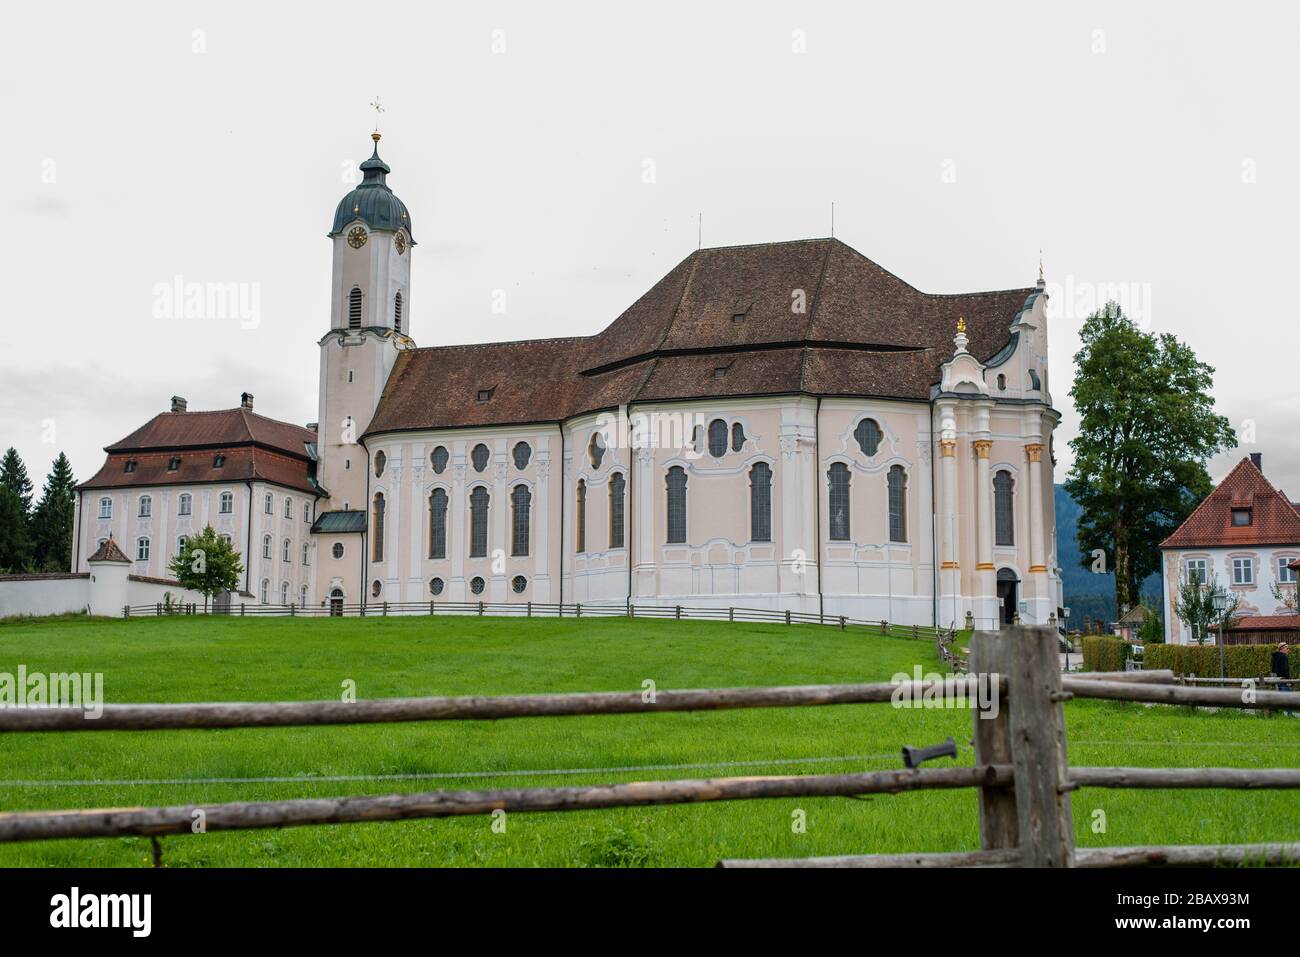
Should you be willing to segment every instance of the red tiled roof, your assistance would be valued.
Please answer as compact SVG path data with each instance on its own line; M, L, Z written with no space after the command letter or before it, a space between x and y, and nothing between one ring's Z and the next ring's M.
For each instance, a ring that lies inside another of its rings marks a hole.
M836 239L702 249L691 254L597 336L429 348L406 351L399 357L366 434L401 430L531 422L553 422L635 401L787 393L873 396L927 399L953 349L952 339L958 316L966 318L970 352L985 362L1009 343L1011 324L1037 290L1030 288L952 296L924 294ZM476 401L480 389L494 389L489 402Z
M1160 548L1223 547L1257 545L1300 545L1300 514L1290 501L1267 480L1250 458L1246 456L1191 514L1182 525L1160 544ZM1235 526L1231 523L1231 509L1247 505L1252 509L1251 525Z
M263 416L242 407L232 409L202 412L170 412L160 413L143 426L121 440L105 448L106 452L139 451L150 449L178 450L188 448L206 448L247 444L259 444L305 457L304 444L316 441L316 433L302 427Z
M1228 631L1248 631L1300 629L1300 615L1273 615L1269 616L1255 615L1239 617Z
M120 549L114 540L110 537L89 557L88 562L94 562L105 561L119 563L130 564L130 560Z
M307 458L292 457L254 446L193 451L132 453L111 453L105 463L92 478L78 486L79 490L171 485L186 485L216 483L233 484L251 480L268 482L309 493L319 493L309 478ZM225 456L222 467L213 467L217 453ZM173 455L179 459L179 467L173 471L169 466ZM136 462L134 471L128 473L124 467L128 461Z

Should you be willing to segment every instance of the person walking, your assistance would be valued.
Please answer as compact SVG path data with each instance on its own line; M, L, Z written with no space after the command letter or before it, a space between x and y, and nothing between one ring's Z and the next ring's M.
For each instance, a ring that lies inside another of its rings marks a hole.
M1282 679L1291 679L1289 659L1289 647L1287 642L1283 641L1271 655L1270 670L1275 677ZM1276 690L1287 692L1292 691L1290 683L1279 681L1276 686ZM1282 712L1288 716L1295 716L1290 710Z

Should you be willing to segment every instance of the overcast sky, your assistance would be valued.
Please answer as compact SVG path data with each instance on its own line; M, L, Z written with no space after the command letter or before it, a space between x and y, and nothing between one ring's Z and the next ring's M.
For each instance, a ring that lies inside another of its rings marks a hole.
M348 4L139 3L25 4L9 8L0 88L4 334L0 364L0 446L16 445L38 485L59 449L85 480L102 464L102 450L183 394L191 409L230 408L249 390L260 412L304 424L317 418L318 339L328 327L331 214L369 150L376 94L384 106L382 154L414 223L411 330L420 345L596 333L696 246L699 212L706 246L827 236L834 201L836 236L925 292L950 293L1032 285L1042 247L1053 301L1051 387L1065 418L1057 434L1057 482L1064 480L1076 421L1067 396L1081 319L1110 284L1153 330L1174 333L1214 366L1217 406L1243 434L1240 449L1210 463L1216 480L1245 452L1262 451L1266 475L1300 499L1300 401L1297 317L1284 293L1295 272L1300 133L1295 122L1300 12L1294 4L1109 4L679 3ZM169 316L156 287L183 282L240 283L248 310L232 318Z

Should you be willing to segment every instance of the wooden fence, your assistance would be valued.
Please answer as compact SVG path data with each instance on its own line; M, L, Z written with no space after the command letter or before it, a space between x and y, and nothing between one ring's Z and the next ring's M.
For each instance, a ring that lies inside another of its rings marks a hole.
M968 700L977 682L998 699L999 709L973 710L975 765L794 776L756 776L640 782L611 785L434 792L139 808L0 813L0 842L135 835L191 834L200 816L207 831L386 821L506 812L545 812L737 800L897 793L925 789L977 788L979 851L720 862L721 866L875 867L880 866L1122 866L1300 862L1300 843L1114 848L1076 851L1070 798L1077 788L1300 788L1300 769L1068 767L1063 703L1073 697L1221 707L1300 709L1300 693L1178 686L1169 671L1063 676L1059 673L1056 631L1047 627L1016 627L997 632L975 632L970 649L970 676L918 682L662 691L649 698L639 692L253 703L107 705L97 720L71 708L13 708L0 710L0 733L188 729L500 719L757 708L897 703L900 692L912 700Z

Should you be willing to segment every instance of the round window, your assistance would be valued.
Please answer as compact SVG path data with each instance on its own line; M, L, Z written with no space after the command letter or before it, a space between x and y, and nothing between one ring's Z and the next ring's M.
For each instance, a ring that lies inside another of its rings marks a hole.
M340 542L335 542L332 547L331 552L334 559L341 559L344 555L344 545Z
M512 580L512 589L517 594L521 594L526 590L527 584L527 580L524 576L520 575L514 577Z
M445 584L441 578L435 577L429 582L430 593L436 596L442 594L444 590Z
M476 595L480 594L484 591L485 585L484 578L476 576L470 581L470 586L472 593Z
M382 583L378 580L374 580L372 583L372 597L378 597L382 590Z
M384 471L386 464L386 454L382 451L378 451L374 457L374 473L376 477L381 477Z

